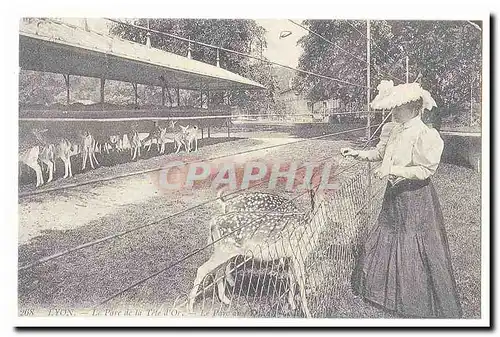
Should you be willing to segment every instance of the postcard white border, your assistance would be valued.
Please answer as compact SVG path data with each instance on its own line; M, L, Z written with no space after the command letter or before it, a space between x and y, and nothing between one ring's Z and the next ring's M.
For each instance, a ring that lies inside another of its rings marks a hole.
M4 119L2 137L6 137L6 163L17 163L17 153L13 144L17 144L18 66L18 20L24 16L121 17L193 17L218 18L222 17L251 18L318 18L331 19L335 18L354 19L421 19L440 20L447 19L484 20L483 31L483 99L482 216L482 282L481 319L443 320L397 319L234 319L218 318L183 319L151 318L98 318L76 317L71 318L49 317L17 317L17 282L17 259L12 256L17 250L17 180L7 178L17 176L17 166L0 165L6 193L2 193L2 207L6 210L3 225L7 235L2 235L2 247L6 247L8 260L3 262L3 270L9 270L8 277L1 277L2 290L7 290L1 307L10 309L2 315L14 326L203 326L338 326L358 327L366 326L489 326L489 240L490 212L489 111L489 85L490 81L489 64L489 11L478 1L469 2L464 6L455 2L445 3L424 0L416 2L363 1L333 2L321 2L316 0L275 2L258 0L239 2L235 7L235 1L191 1L185 0L177 2L153 1L142 1L138 3L118 1L86 0L76 4L61 0L39 1L17 1L14 8L9 10L2 23L7 46L3 50L5 72L0 92L5 94Z

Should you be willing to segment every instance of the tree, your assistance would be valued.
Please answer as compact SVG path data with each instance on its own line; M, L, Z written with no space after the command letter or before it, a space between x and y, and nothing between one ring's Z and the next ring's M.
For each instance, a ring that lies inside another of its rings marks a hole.
M375 88L381 79L393 79L396 85L402 82L393 78L405 79L405 57L409 56L409 82L414 81L420 72L422 86L430 91L437 103L439 114L443 117L451 116L460 119L470 104L470 84L474 80L479 89L481 67L481 34L475 27L465 21L370 21L371 37L371 87ZM338 78L353 83L366 85L366 64L336 47L311 34L303 37L299 42L305 51L299 61L299 67L306 70ZM366 60L366 21L352 21L348 24L342 20L310 20L303 22L306 26L359 58ZM308 75L297 76L294 85L305 90L311 100L320 100L328 98L341 98L343 102L361 102L366 104L366 94L365 90ZM481 90L474 90L473 101L480 101ZM376 95L376 91L372 89L371 96Z
M431 92L436 101L441 118L451 117L460 120L469 109L471 99L470 94L471 82L481 83L480 75L482 67L481 32L465 21L396 21L391 23L394 39L393 44L405 46L400 53L400 58L406 51L410 60L410 72L414 77L419 71L422 75L422 85ZM481 101L481 95L480 90L475 90L472 99L476 101Z
M365 52L366 44L363 39L360 39L358 33L350 28L343 20L306 20L302 24L350 53L350 55L333 45L312 34L305 35L298 42L303 49L303 53L299 60L299 68L312 72L332 77L363 86L366 84L366 64L363 60ZM361 101L364 94L364 88L355 87L327 79L320 78L313 75L299 73L295 78L293 85L299 90L305 92L311 101L320 101L334 97L339 98L344 102Z

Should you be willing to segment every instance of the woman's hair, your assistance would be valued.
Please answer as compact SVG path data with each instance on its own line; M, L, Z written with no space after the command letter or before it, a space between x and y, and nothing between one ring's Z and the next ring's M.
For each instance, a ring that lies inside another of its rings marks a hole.
M406 103L408 106L413 112L414 116L415 116L422 112L423 106L423 99L421 96L418 100L412 101L408 103Z

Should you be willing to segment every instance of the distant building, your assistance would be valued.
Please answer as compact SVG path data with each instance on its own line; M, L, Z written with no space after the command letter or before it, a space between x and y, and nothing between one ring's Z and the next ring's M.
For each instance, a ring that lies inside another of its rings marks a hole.
M292 83L294 72L286 69L282 69L278 70L275 70L275 76L277 76L279 90L275 98L286 106L286 115L295 121L328 121L328 116L335 111L340 109L341 105L340 99L329 99L321 101L314 101L310 100L302 93L296 90L292 87ZM293 117L289 115L302 115Z
M328 121L328 116L336 110L340 108L340 99L331 99L314 102L306 98L304 94L294 90L291 88L278 92L277 99L282 102L283 102L286 108L286 113L288 116L295 115L301 115L299 116L294 116L293 119L303 121Z
M277 100L282 102L284 104L287 116L294 115L303 115L301 116L294 116L293 119L296 120L308 121L312 121L313 117L312 115L313 111L313 106L312 102L308 100L300 93L290 88L280 91L277 96Z

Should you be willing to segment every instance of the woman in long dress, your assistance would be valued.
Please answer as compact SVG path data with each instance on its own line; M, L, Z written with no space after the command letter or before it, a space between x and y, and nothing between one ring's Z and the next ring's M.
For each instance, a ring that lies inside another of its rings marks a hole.
M393 121L384 125L376 148L366 151L359 151L348 148L342 149L342 154L366 161L382 161L381 165L374 173L379 178L387 178L388 182L381 210L377 222L371 230L363 247L353 279L354 291L367 301L403 317L440 318L459 318L462 314L452 267L448 242L441 210L437 195L430 178L438 167L443 149L443 142L436 130L429 127L421 121L421 113L426 109L431 110L436 104L428 92L422 89L418 83L405 84L393 86L392 81L383 81L378 87L379 93L371 104L374 109L392 109Z

